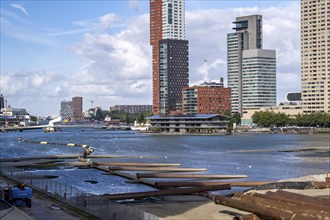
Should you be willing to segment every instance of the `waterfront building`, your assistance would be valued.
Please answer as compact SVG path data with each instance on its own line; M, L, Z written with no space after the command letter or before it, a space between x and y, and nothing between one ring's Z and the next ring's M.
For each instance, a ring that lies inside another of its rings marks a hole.
M65 100L61 102L60 115L61 119L63 122L66 121L71 121L72 111L72 101L65 101Z
M252 117L255 112L264 111L271 111L275 113L283 113L289 116L290 117L294 117L300 114L300 115L304 113L303 112L302 105L297 104L293 103L284 103L282 104L277 106L269 107L256 108L252 108L245 110L241 118L241 125L252 125Z
M160 132L181 133L217 133L226 134L228 129L229 117L217 114L193 114L189 115L165 115L167 116L158 115L152 116L147 118L150 125L150 130L155 130Z
M72 97L72 121L75 122L83 122L84 119L83 114L83 98L81 97Z
M136 113L148 111L151 112L152 110L152 105L117 105L110 107L110 111L118 110L119 111L123 111L127 113Z
M304 113L321 112L330 112L330 58L329 54L330 42L330 29L329 25L330 7L330 2L326 0L310 1L312 0L301 0L301 91L301 96L303 109Z
M242 60L242 96L243 112L245 108L246 109L260 107L269 107L276 106L276 54L274 50L268 50L252 49L250 50L244 50Z
M205 82L197 86L189 87L183 89L183 101L182 99L183 106L183 110L184 114L222 114L227 111L231 111L231 88L224 88L223 84L223 80L221 77L220 83L212 82Z
M273 50L263 50L262 33L262 15L252 15L248 16L237 17L234 23L236 32L227 34L227 57L228 85L231 89L231 100L232 112L243 113L244 109L259 107L268 107L276 105L276 52Z
M160 114L167 114L173 111L181 111L182 107L182 92L183 88L189 86L188 63L188 41L182 40L173 40L168 39L160 41L160 81L159 85L160 89Z
M188 43L185 39L185 0L150 0L150 43L152 47L152 62L153 94L153 114L167 114L174 111L181 111L182 105L182 87L188 87L189 74Z

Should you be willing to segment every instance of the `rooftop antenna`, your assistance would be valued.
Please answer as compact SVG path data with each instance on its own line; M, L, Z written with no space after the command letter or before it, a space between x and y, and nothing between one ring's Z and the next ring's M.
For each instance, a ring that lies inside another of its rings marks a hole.
M204 62L204 66L205 70L204 75L204 81L207 82L208 74L207 64L207 60L205 58Z
M91 103L91 108L93 108L93 105L94 101L93 100L89 100Z

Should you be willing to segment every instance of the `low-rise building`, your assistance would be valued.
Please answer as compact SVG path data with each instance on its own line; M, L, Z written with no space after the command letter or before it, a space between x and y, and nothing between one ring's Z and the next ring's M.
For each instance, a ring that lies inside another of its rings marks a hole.
M179 133L219 133L226 134L228 129L229 117L223 115L215 114L193 114L189 115L167 115L163 116L159 115L152 116L147 118L150 125L151 130L162 132Z
M241 124L244 125L251 125L252 123L252 117L255 112L264 111L272 111L275 113L283 113L291 117L293 117L299 114L303 114L303 110L301 105L297 104L282 104L274 107L270 107L245 109L242 116L241 120Z
M110 111L119 110L119 111L123 111L127 113L137 113L147 111L152 111L152 105L116 105L111 107L110 106Z
M183 93L182 97L183 109L182 109L185 114L222 114L227 111L231 112L231 88L223 88L223 82L221 79L219 83L211 82L209 83L205 82L200 85L186 88L183 89Z

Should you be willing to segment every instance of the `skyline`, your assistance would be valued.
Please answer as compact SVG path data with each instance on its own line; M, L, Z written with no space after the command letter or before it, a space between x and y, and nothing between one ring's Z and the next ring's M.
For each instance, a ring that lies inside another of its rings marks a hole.
M31 115L59 115L60 102L80 95L84 100L84 111L91 106L89 100L93 100L95 105L107 110L110 106L125 104L152 104L152 82L151 51L149 31L149 1L70 1L66 2L54 1L41 2L29 1L6 1L1 1L1 92L12 107L25 108ZM187 0L186 5L186 38L189 42L189 81L191 86L201 83L204 78L204 60L208 60L208 80L218 80L223 77L227 87L227 49L226 42L227 34L234 32L232 22L239 16L255 14L260 13L263 17L263 39L264 49L272 49L277 51L277 102L285 102L285 93L300 91L300 1L199 1Z

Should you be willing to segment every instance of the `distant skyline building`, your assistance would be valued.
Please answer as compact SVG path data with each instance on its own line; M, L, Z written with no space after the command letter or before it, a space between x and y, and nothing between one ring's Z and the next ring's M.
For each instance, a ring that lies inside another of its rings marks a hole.
M182 107L182 89L189 86L189 54L188 41L185 40L185 0L150 0L150 43L152 47L153 103L153 114L168 114L174 111L181 111Z
M227 111L231 111L231 88L223 88L223 81L220 80L220 83L214 83L216 82L208 83L205 82L200 85L197 85L192 87L184 88L183 93L183 110L184 114L223 114Z
M301 0L301 91L301 95L303 110L304 113L320 112L330 112L330 63L329 59L330 57L329 53L330 43L330 28L329 24L330 10L329 11L330 3L328 0L320 0L316 1L306 0Z
M118 110L119 111L123 111L127 113L136 113L148 111L151 112L152 110L152 105L115 105L110 107L110 111Z
M71 118L73 122L83 122L84 117L83 114L83 98L81 97L72 97L72 118Z
M231 98L232 112L237 112L242 114L244 109L260 107L270 107L276 105L276 50L263 50L262 25L262 15L251 15L247 16L237 17L234 22L236 32L227 34L227 63L228 85L231 89Z
M65 101L65 100L61 102L60 114L61 118L62 121L69 120L71 120L72 112L72 101Z
M1 94L0 97L0 110L4 108L5 108L5 100L3 94Z

